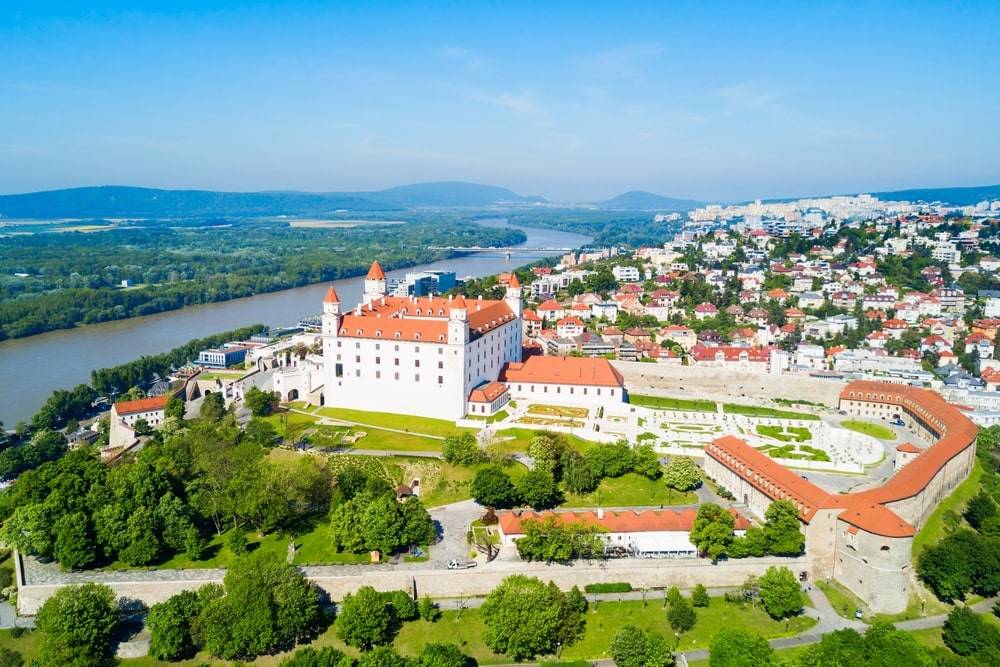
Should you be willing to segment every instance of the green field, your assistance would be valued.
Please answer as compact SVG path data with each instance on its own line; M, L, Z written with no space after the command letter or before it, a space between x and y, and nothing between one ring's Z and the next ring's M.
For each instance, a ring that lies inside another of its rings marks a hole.
M596 490L587 494L566 493L566 500L561 507L571 508L603 506L609 507L645 505L649 506L662 505L684 505L697 503L697 496L691 492L678 492L666 486L663 480L651 480L635 473L627 473L620 478L604 478Z
M725 414L737 414L754 417L800 420L808 420L817 421L821 418L815 414L763 407L726 403L723 407Z
M318 425L319 417L290 411L273 414L265 418L276 430L286 443L295 443L304 438L311 444L317 447L352 447L358 449L382 450L407 452L418 451L442 451L443 440L412 433L401 433L374 427L362 426ZM362 430L366 435L353 444L344 442L344 435Z
M715 402L711 401L648 396L633 394L629 394L629 403L635 405L656 409L667 410L714 412L717 410Z
M432 418L380 412L372 412L331 407L324 407L316 410L315 414L340 420L373 426L388 429L394 429L432 436L445 437L463 431L474 431L470 429L465 429L457 427L454 422Z
M883 440L896 440L896 435L892 430L884 426L874 423L857 420L845 420L840 424L843 428Z

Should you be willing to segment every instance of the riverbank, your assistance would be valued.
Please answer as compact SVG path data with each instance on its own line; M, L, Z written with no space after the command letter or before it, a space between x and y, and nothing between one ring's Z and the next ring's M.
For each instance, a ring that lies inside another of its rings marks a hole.
M29 419L54 390L89 382L92 369L119 365L145 355L162 353L187 341L263 321L274 326L293 325L305 316L317 314L328 283L318 284L122 320L51 332L0 343L0 381L9 391L0 409L0 420L10 427L20 421ZM452 270L460 277L480 277L506 271L536 261L545 255L537 253L519 253L515 251L509 259L501 253L478 253L388 272L389 278L402 278L406 272L429 270ZM525 247L580 247L589 243L591 237L548 229L520 228L526 233ZM345 304L359 302L363 289L363 276L332 281ZM506 226L504 219L480 222L488 226Z

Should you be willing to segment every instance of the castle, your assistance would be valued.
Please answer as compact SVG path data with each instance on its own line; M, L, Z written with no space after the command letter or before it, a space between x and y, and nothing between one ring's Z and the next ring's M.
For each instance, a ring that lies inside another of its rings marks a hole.
M513 277L502 300L468 299L460 296L388 296L386 275L376 260L365 277L363 300L351 310L343 311L337 291L331 286L324 297L322 320L322 359L275 372L272 385L283 401L303 400L320 405L329 404L344 408L410 414L453 420L465 416L471 392L496 381L507 363L522 361L522 300L520 283Z

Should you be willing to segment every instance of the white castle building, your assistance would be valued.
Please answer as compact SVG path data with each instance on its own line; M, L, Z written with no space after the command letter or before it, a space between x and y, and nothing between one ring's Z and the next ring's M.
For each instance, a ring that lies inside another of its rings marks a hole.
M311 403L355 409L419 415L454 420L464 416L472 390L497 380L506 363L522 361L522 304L520 283L513 277L502 300L431 297L388 296L385 273L376 260L365 278L363 302L343 313L340 299L332 285L324 298L322 321L322 355L314 355L298 367L275 371L273 386L283 401L305 400Z

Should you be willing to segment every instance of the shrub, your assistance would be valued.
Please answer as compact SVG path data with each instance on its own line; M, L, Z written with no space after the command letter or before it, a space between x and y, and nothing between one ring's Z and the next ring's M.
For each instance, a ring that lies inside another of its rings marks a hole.
M595 583L585 585L584 589L586 593L590 594L613 593L626 593L633 590L631 584L627 582L612 582L610 583Z

